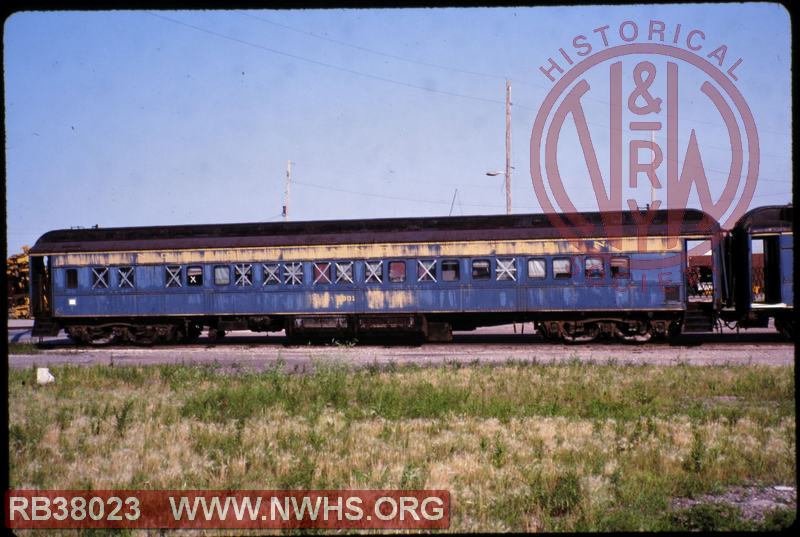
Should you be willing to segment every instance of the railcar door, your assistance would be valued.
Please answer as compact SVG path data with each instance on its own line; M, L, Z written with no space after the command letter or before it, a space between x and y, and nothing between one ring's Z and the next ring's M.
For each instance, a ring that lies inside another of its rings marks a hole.
M684 252L686 263L684 281L686 292L686 309L682 331L686 333L712 331L714 319L715 278L715 253L710 239L685 239L684 244Z
M30 273L31 315L35 318L48 318L52 316L50 296L50 282L49 257L46 262L44 256L32 256L30 259Z
M752 288L752 304L777 304L782 302L781 281L781 260L779 240L780 236L776 235L753 237L751 244Z

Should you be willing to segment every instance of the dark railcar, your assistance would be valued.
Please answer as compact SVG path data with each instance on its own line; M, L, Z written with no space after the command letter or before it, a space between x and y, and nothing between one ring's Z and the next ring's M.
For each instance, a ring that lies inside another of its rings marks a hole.
M726 264L729 268L729 287L734 291L721 315L724 321L735 321L739 327L766 327L771 317L774 321L776 328L790 338L794 336L793 297L793 206L769 206L753 209L739 219L726 240Z

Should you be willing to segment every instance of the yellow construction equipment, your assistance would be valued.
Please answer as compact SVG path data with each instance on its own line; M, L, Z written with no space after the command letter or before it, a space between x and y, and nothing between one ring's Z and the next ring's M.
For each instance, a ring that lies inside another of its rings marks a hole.
M22 253L13 255L7 259L8 313L9 318L20 319L30 319L29 289L29 260L28 253L29 247L23 246Z

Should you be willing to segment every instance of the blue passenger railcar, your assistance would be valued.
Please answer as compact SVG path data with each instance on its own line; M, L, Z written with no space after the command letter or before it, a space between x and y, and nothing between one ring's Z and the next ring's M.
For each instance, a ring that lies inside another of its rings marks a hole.
M672 330L705 328L727 295L717 269L710 294L701 301L691 301L686 279L687 241L710 240L715 268L721 258L719 225L702 211L683 211L655 211L647 229L643 231L631 213L617 213L620 225L606 230L601 213L582 213L584 228L557 227L547 215L490 216L136 228L65 230L46 233L32 249L32 295L37 333L51 333L63 327L75 339L91 342L115 339L143 342L191 338L207 327L211 335L221 336L226 330L245 328L258 331L286 330L289 335L363 335L410 332L436 339L449 339L452 330L517 321L532 321L546 336L587 341L603 334L641 341Z

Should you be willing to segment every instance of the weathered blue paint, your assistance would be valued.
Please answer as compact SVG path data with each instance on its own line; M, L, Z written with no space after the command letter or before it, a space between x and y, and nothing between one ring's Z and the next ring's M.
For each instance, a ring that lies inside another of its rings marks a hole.
M516 256L516 280L497 281L497 259L484 257L475 259L489 259L491 279L480 280L472 278L472 258L459 258L460 280L451 282L442 281L442 259L437 260L435 275L437 281L418 281L417 259L406 260L406 282L388 282L388 260L384 260L383 283L365 283L365 261L356 259L354 266L354 283L313 284L313 262L303 262L303 283L299 285L263 285L265 274L261 263L252 263L252 286L236 286L232 264L230 284L217 286L214 282L214 264L203 265L203 286L190 286L187 282L187 267L183 266L181 287L168 287L165 266L135 266L135 288L120 288L119 267L110 267L109 288L91 289L91 268L78 267L78 289L66 289L66 272L70 267L55 267L52 272L54 312L57 317L94 316L218 315L292 313L378 313L386 311L415 312L498 312L564 310L678 310L685 308L686 292L683 268L686 257L667 253L640 254L630 253L631 270L628 278L612 278L608 254L603 256L604 274L601 278L588 278L583 272L586 255L572 255L573 273L571 279L555 279L552 273L552 261L555 256L534 256L546 260L546 276L538 280L528 276L528 257ZM636 268L636 260L665 260L671 257L671 265L656 269ZM674 302L665 302L663 285L678 285L681 300Z

